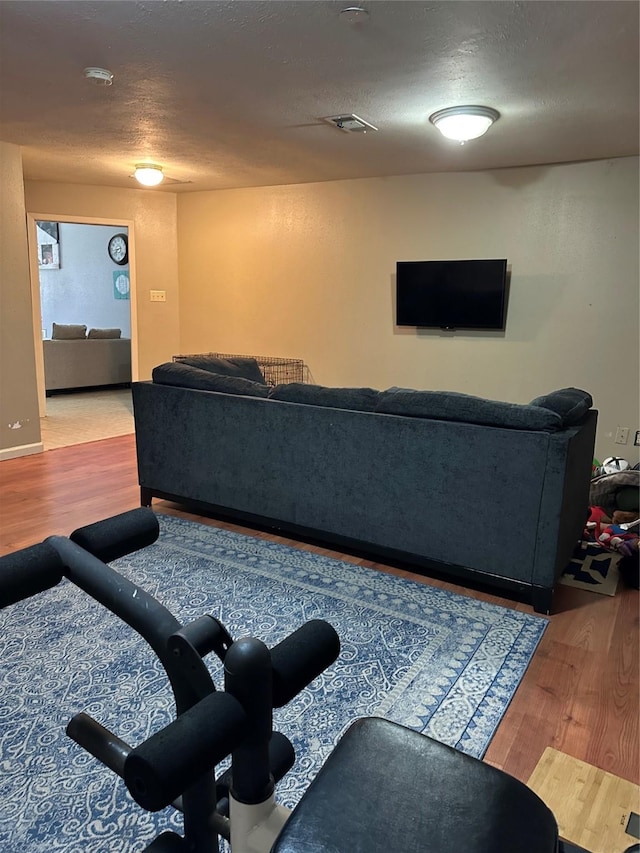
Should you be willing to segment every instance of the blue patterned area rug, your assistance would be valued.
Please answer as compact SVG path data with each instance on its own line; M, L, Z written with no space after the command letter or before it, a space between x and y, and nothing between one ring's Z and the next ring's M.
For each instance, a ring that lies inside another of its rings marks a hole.
M278 787L281 802L294 806L344 728L358 716L377 715L392 719L481 758L518 685L547 625L544 619L287 546L161 515L158 543L114 563L115 568L157 598L183 623L208 612L222 620L234 638L255 635L272 646L309 619L325 618L338 630L343 648L337 662L285 708L275 713L275 727L288 735L296 747L297 763ZM63 734L72 715L84 710L133 746L172 720L173 703L164 672L148 647L131 629L66 580L55 588L0 612L0 673L0 850L15 853L125 853L143 850L162 828L181 828L181 816L169 809L154 815L141 811L130 798L122 782ZM221 666L215 657L210 664L216 685L222 685Z

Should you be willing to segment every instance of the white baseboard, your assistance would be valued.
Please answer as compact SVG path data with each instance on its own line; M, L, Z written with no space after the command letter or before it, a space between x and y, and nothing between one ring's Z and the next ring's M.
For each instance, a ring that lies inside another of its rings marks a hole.
M44 452L44 447L42 442L35 443L19 446L15 446L10 448L0 449L0 461Z

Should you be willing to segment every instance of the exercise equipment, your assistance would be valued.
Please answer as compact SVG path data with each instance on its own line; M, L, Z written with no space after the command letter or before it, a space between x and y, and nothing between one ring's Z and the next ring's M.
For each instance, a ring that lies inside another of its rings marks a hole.
M152 544L160 534L157 519L150 509L140 508L74 531L69 538L54 536L39 544L0 558L0 608L37 594L67 578L136 630L149 644L163 665L175 697L176 719L134 748L83 712L71 718L66 734L123 779L133 799L143 808L154 812L170 805L184 813L184 836L165 831L145 849L149 853L211 853L219 849L219 838L227 839L233 853L454 853L557 853L560 848L555 818L538 797L523 784L499 770L402 726L377 718L358 719L343 736L292 814L275 801L275 786L296 760L292 745L283 733L273 731L272 710L287 703L337 659L341 645L333 627L320 619L308 622L271 649L255 637L235 639L219 621L208 614L182 626L162 604L105 563ZM217 689L203 659L212 652L224 663L224 689ZM231 755L231 766L216 779L215 766Z

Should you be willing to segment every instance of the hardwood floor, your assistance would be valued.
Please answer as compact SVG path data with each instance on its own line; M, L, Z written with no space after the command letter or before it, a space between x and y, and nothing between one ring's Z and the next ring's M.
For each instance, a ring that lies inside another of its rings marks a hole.
M622 587L613 598L559 585L554 610L543 639L488 750L485 760L526 782L547 745L553 747L601 769L636 783L640 782L639 708L640 700L639 637L639 592ZM134 436L126 436L64 448L0 463L0 555L41 541L51 534L68 535L76 528L139 506ZM187 513L167 502L153 502L155 510L259 536L405 576L478 598L532 613L530 606L445 582L429 579L337 552Z

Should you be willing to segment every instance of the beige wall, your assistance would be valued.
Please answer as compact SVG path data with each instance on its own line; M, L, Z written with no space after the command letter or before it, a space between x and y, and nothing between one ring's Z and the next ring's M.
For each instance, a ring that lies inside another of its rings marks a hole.
M27 182L24 195L28 212L133 222L139 376L147 379L153 366L180 352L217 350L303 357L315 381L324 384L367 384L381 389L392 385L450 389L521 402L551 389L571 385L589 389L600 412L597 456L617 453L635 461L634 448L612 443L617 424L639 429L638 372L638 158L471 173L414 176L188 194ZM507 257L512 274L507 329L504 335L400 329L393 325L396 259ZM2 435L0 448L40 440L33 418L35 387L19 149L2 145L2 357L11 345L23 350L17 383L22 416L3 387ZM33 434L7 435L5 422L32 423ZM167 303L149 303L149 289L165 289Z
M639 428L639 377L638 157L608 161L466 173L426 175L187 194L178 196L178 221L181 346L187 353L211 350L303 357L318 384L401 386L455 390L521 403L560 386L577 386L591 391L600 414L597 452L601 457L615 452L635 461L632 432ZM403 329L394 326L395 260L506 257L512 274L506 332L502 334ZM612 444L618 423L632 430L627 447Z
M38 408L29 268L21 152L18 146L0 142L0 315L2 327L0 337L0 459L42 450Z
M93 218L132 224L129 236L132 289L132 320L136 321L131 335L138 354L137 376L142 379L149 378L154 365L168 360L180 349L179 328L176 202L175 194L162 191L98 187L27 181L25 185L26 208L29 213L50 214L63 221L65 216ZM166 303L150 302L148 292L152 290L166 290Z

